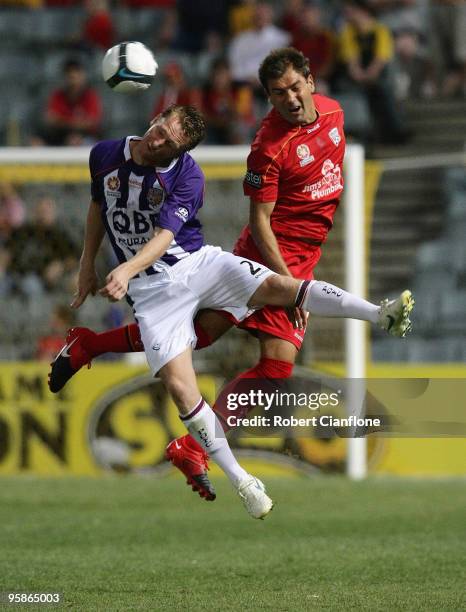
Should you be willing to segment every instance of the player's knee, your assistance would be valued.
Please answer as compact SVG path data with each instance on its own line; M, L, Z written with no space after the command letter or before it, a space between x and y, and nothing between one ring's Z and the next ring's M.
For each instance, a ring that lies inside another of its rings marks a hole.
M269 282L268 286L268 290L277 294L280 294L288 290L296 284L296 280L291 277L277 274L270 276L265 280Z
M293 304L299 284L299 281L291 277L277 274L274 274L267 277L254 294L249 302L249 306L262 306L267 304L274 305L288 306Z

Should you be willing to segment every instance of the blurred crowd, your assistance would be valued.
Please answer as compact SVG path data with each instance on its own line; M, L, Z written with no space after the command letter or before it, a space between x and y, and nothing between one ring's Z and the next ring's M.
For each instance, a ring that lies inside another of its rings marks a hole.
M68 305L76 287L79 260L81 249L78 237L83 228L79 222L71 223L64 206L58 206L55 197L49 192L44 191L31 198L31 191L24 197L21 187L6 181L0 181L0 298L6 306L2 313L2 325L23 320L23 325L28 325L28 317L41 316L41 321L29 343L24 357L50 361L61 347L67 330L78 323L74 312ZM104 304L100 311L101 323L109 327L119 327L129 313L119 305ZM103 259L97 272L103 277L108 269L116 264L111 251L103 246ZM13 334L22 331L17 329L1 330Z
M15 187L9 182L0 182L0 296L17 294L29 299L33 299L47 292L62 291L70 291L74 284L80 251L78 246L59 216L56 202L49 194L39 195L29 211Z
M124 29L114 21L114 13L122 8L150 17L152 9L158 12L151 39L146 41L162 64L157 98L153 100L152 115L171 103L194 104L202 108L208 121L208 144L229 144L248 143L267 108L267 102L257 77L259 63L272 48L291 45L302 51L309 59L318 92L337 96L352 93L362 100L371 118L371 133L355 135L373 142L396 144L405 142L410 138L403 119L403 100L417 98L465 96L466 83L466 2L459 0L290 0L285 3L250 0L123 0L116 2L105 0L0 0L2 6L20 5L37 11L58 7L81 8L84 13L81 29L68 42L70 57L63 63L62 85L51 91L37 120L30 144L73 145L90 143L106 135L101 93L88 78L83 52L98 57L111 45L126 38ZM177 55L191 57L191 66L177 60Z
M368 130L351 132L351 121L346 122L349 135L368 144L403 144L411 138L402 112L405 101L436 98L464 99L466 91L466 0L302 0L272 1L233 0L0 0L0 22L7 13L35 15L69 12L73 34L59 41L60 62L48 70L53 79L37 78L46 85L45 95L37 95L37 105L28 116L27 138L21 144L60 146L91 144L99 139L137 133L153 116L172 103L195 105L203 110L208 128L206 144L249 144L269 105L257 77L259 64L272 48L292 45L308 56L317 91L343 100L349 93L351 102L345 111L348 118L359 99L370 118ZM36 358L49 360L61 345L65 330L77 322L63 300L74 292L80 252L76 238L81 228L65 222L63 211L49 191L25 198L20 187L0 180L0 297L13 299L27 309L50 298L49 320L36 346ZM140 39L152 49L161 67L155 83L144 96L127 96L109 91L97 71L106 48L126 39ZM11 94L11 108L17 109L16 95L24 86L2 78L4 67L0 66L0 83L3 95ZM121 103L121 122L109 132L109 106ZM38 64L58 50L44 37L38 56ZM122 311L108 307L106 326L121 325ZM133 22L143 26L141 35L131 28ZM135 114L129 111L136 99ZM138 108L141 99L150 101ZM113 267L109 259L103 266ZM34 45L26 51L34 54Z

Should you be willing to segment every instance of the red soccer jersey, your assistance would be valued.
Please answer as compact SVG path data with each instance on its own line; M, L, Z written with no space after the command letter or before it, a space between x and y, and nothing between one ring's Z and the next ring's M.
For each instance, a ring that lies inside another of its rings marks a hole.
M278 239L306 238L323 243L333 223L333 218L343 187L342 166L345 148L345 141L343 129L343 112L337 101L317 94L313 96L318 116L312 124L296 127L288 122L274 109L265 117L253 143L247 161L247 172L244 182L244 193L256 202L276 202L271 217L271 227ZM238 240L237 247L246 241L250 233L247 225Z
M86 119L93 122L93 126L88 131L93 133L97 131L102 117L102 106L100 98L96 91L90 87L83 90L82 94L75 100L70 100L67 95L65 90L61 89L55 90L51 95L48 101L47 110L50 114L63 120L69 122Z

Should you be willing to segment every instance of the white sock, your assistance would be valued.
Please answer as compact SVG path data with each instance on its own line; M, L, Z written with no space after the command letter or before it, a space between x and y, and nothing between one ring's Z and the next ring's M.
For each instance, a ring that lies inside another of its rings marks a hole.
M296 305L301 306L312 314L318 316L340 318L352 318L377 323L378 321L380 307L352 294L325 281L303 281L297 294Z
M189 432L226 474L235 487L249 474L239 465L230 448L221 425L211 407L201 398L197 405L190 411L188 415L180 417Z

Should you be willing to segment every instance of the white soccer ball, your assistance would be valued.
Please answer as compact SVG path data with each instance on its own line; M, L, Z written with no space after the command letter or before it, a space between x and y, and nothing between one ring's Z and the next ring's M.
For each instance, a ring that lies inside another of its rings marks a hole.
M151 84L154 79L158 68L158 64L149 48L140 42L132 41L117 44L108 50L105 55L102 62L102 71L103 77L106 82L114 91L123 92L134 92L147 89Z

